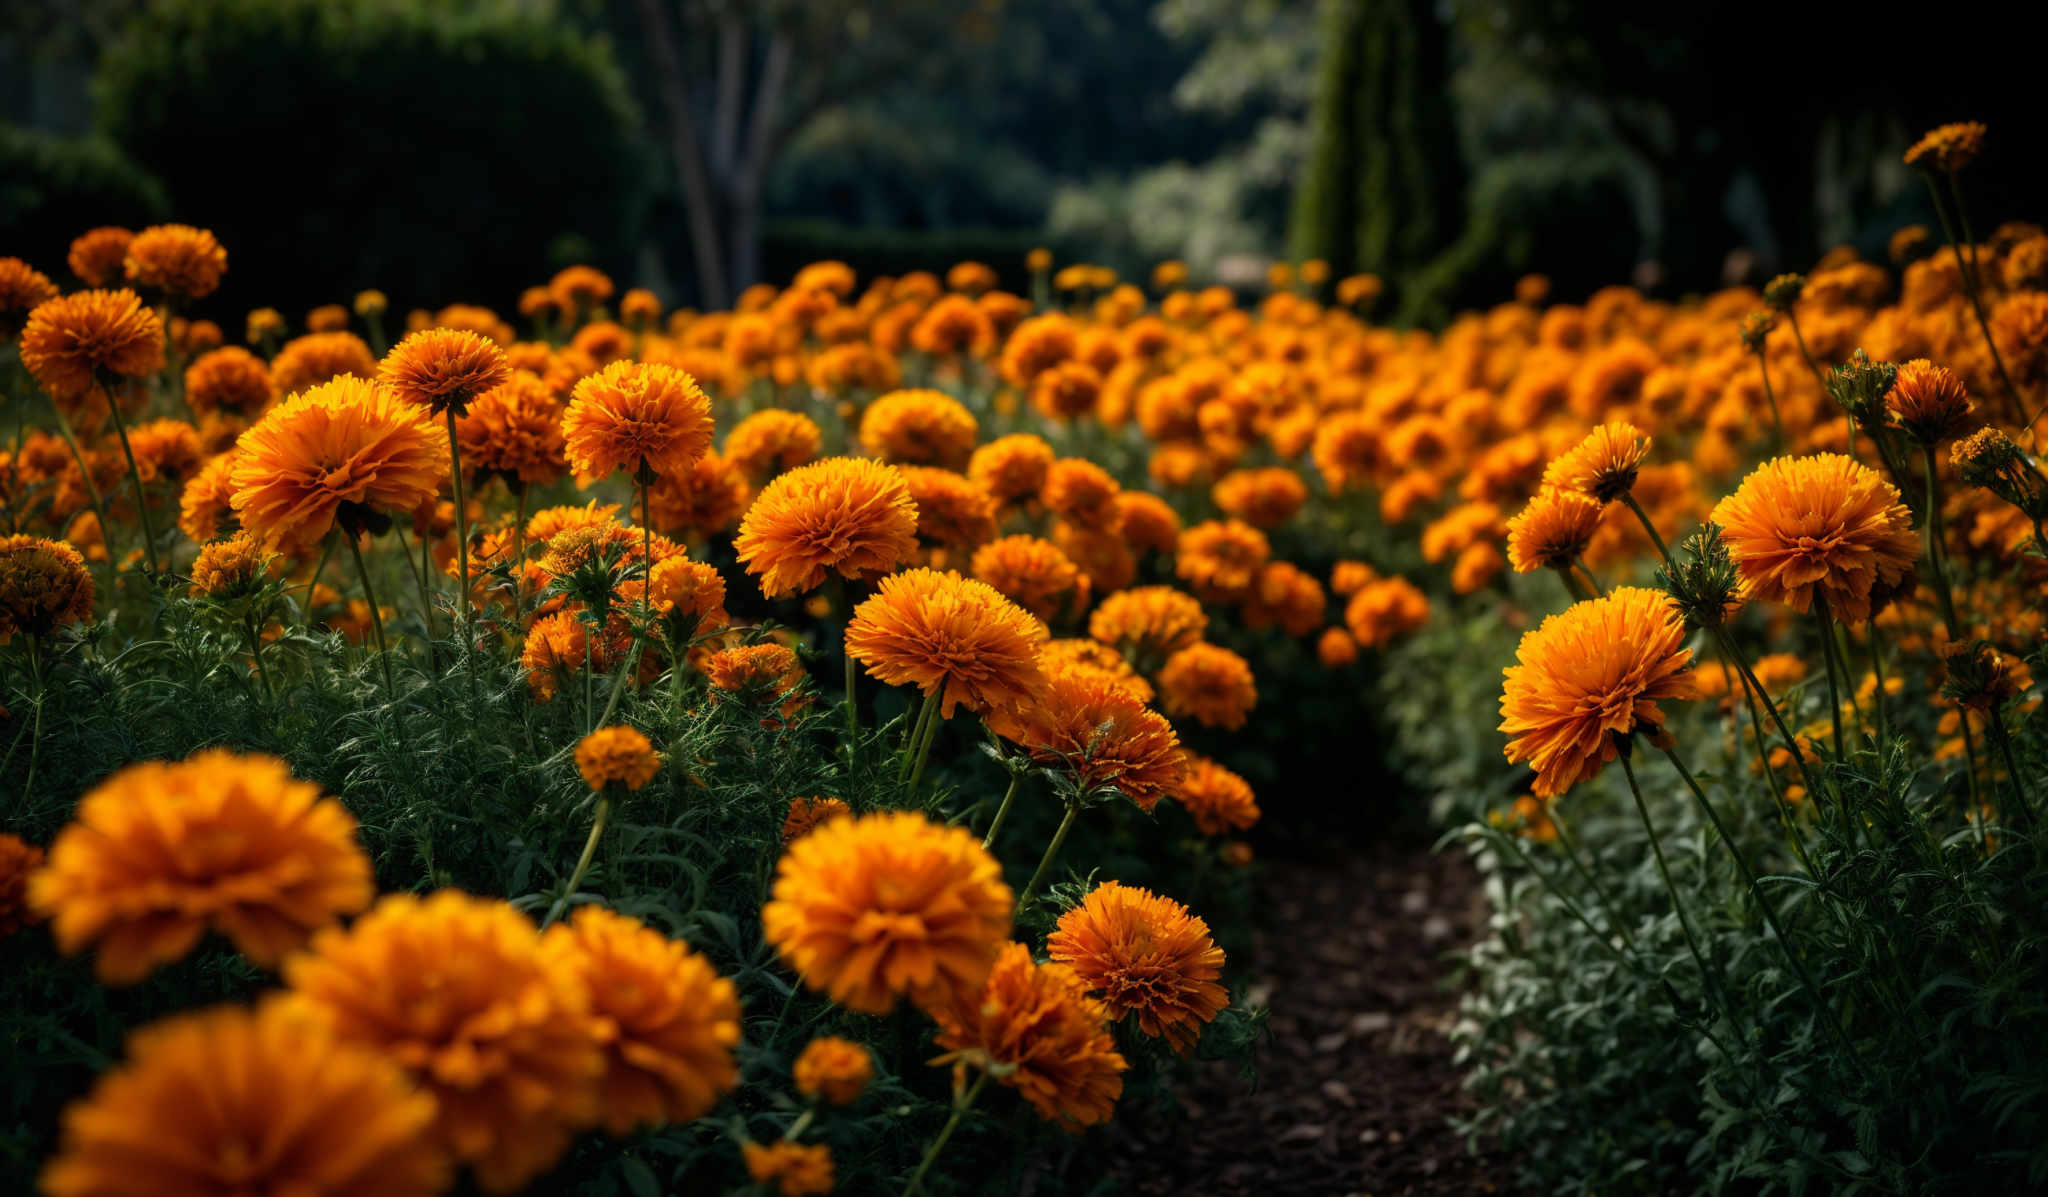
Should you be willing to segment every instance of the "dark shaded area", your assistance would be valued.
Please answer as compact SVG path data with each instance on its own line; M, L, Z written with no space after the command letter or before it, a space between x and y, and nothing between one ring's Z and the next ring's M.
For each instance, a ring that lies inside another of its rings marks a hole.
M1511 1161L1470 1154L1447 1120L1470 1110L1446 1033L1458 1002L1443 956L1478 935L1485 915L1476 875L1462 855L1432 853L1425 845L1386 843L1332 862L1282 858L1263 865L1258 887L1267 918L1254 940L1249 972L1270 1003L1272 1037L1257 1053L1258 1085L1252 1090L1228 1064L1202 1064L1180 1094L1185 1117L1169 1119L1128 1109L1113 1147L1112 1171L1128 1194L1144 1197L1199 1193L1228 1197L1274 1194L1476 1194L1512 1192Z

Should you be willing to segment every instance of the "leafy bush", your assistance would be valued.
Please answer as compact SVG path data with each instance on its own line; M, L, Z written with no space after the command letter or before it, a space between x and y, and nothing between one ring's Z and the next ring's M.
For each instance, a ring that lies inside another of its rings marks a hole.
M106 224L134 227L163 220L169 212L164 187L104 138L70 139L0 123L0 228L8 229L9 253L23 258L54 278L66 277L65 259L71 240L86 228Z

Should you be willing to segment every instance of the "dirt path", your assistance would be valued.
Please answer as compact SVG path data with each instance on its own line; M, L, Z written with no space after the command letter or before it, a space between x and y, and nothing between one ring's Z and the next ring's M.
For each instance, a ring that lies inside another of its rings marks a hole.
M1114 1169L1128 1194L1156 1197L1199 1192L1212 1197L1279 1193L1349 1195L1508 1193L1512 1171L1500 1158L1473 1158L1446 1119L1470 1108L1451 1062L1448 1032L1457 998L1446 986L1445 952L1468 941L1485 916L1475 874L1462 857L1388 845L1341 864L1269 863L1261 887L1269 917L1254 946L1253 974L1271 1011L1272 1036L1258 1054L1259 1088L1249 1093L1231 1066L1205 1064L1183 1094L1190 1118L1174 1125L1155 1120L1131 1124L1116 1146Z

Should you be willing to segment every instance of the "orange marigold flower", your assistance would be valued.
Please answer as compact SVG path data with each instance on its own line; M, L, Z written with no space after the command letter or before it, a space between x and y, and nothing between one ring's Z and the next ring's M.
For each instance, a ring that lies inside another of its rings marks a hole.
M1776 458L1753 471L1733 494L1718 502L1712 513L1750 597L1784 604L1804 613L1818 597L1835 618L1855 624L1869 617L1873 587L1891 588L1914 568L1920 544L1896 489L1876 473L1844 454L1821 454L1800 458Z
M1011 434L996 439L974 450L968 465L968 476L981 485L1002 504L1018 504L1037 497L1056 456L1050 444L1034 434Z
M1270 557L1270 544L1262 531L1242 521L1233 519L1225 521L1204 521L1186 529L1179 539L1176 566L1176 575L1191 583L1199 594L1212 601L1229 601L1243 596Z
M67 263L75 275L90 288L102 288L122 280L125 274L125 264L128 248L136 234L126 228L106 226L92 229L76 238L69 247Z
M938 1044L954 1053L977 1053L1007 1069L993 1074L999 1082L1019 1091L1041 1116L1073 1132L1108 1120L1122 1091L1122 1074L1127 1067L1107 1028L1108 1009L1088 994L1086 984L1066 964L1036 964L1025 944L1004 944L979 993L938 1015L941 1027Z
M41 1191L51 1197L122 1197L142 1191L184 1197L237 1193L288 1193L303 1197L431 1197L445 1191L451 1179L448 1158L433 1138L434 1101L411 1084L399 1064L384 1054L344 1042L282 1001L271 999L252 1009L231 1005L171 1018L136 1031L128 1040L125 1062L100 1077L89 1094L65 1109L60 1147L41 1177Z
M648 495L653 522L658 529L680 535L690 533L709 538L730 529L742 519L753 493L744 473L729 461L715 453L706 453L679 474L657 477Z
M511 372L505 381L470 400L456 422L456 436L463 466L483 477L494 475L525 485L545 485L558 480L567 470L566 446L561 424L564 406L546 384L528 372Z
M636 288L627 291L620 301L619 309L621 318L630 326L637 328L651 326L661 316L661 301L652 291L644 288Z
M839 798L823 796L798 797L791 801L781 832L782 841L787 844L800 839L828 821L852 813L849 805Z
M352 533L366 511L409 513L436 496L449 471L447 436L420 408L402 402L373 383L351 375L317 385L272 409L239 440L232 477L233 503L243 526L272 547L306 549L318 543L339 522Z
M1325 484L1334 495L1349 488L1368 484L1381 460L1380 427L1372 418L1361 412L1340 412L1321 424L1316 430L1311 449L1312 458Z
M1317 641L1317 657L1325 668L1334 670L1345 668L1355 663L1359 654L1359 644L1349 631L1341 627L1331 627L1324 630Z
M1245 830L1256 824L1261 815L1252 787L1240 775L1205 757L1191 755L1189 772L1172 795L1189 813L1203 835L1218 836Z
M1048 313L1025 320L1016 326L1003 347L999 368L1003 379L1019 389L1028 389L1039 374L1076 356L1078 351L1078 331L1073 321L1061 313ZM983 296L983 308L986 312L988 296Z
M614 294L614 284L608 275L588 265L572 265L557 272L548 283L548 293L556 307L573 318L579 318L591 308L608 300Z
M822 431L814 420L802 413L768 408L747 416L731 429L727 436L724 451L725 459L752 477L759 478L793 469L815 459L822 445Z
M132 290L90 290L49 299L32 309L18 345L22 363L54 400L68 402L92 392L104 379L142 377L164 368L164 331L159 319Z
M857 582L886 574L916 549L917 512L900 470L868 459L830 458L791 470L770 482L746 511L734 548L750 573L761 575L761 591L770 598L816 589L830 572Z
M788 720L811 701L812 696L799 692L807 676L794 651L782 644L765 643L724 649L713 654L705 664L705 671L714 690L740 704L749 707L779 704L781 716ZM763 720L763 726L771 726L771 721Z
M992 713L987 720L991 730L1028 750L1036 761L1068 773L1084 793L1106 787L1114 788L1147 813L1178 784L1185 770L1185 755L1170 724L1117 678L1103 670L1048 663L1041 700L1027 708Z
M1360 560L1338 560L1332 568L1330 588L1336 594L1348 597L1378 578L1378 574L1370 565Z
M271 575L275 556L265 551L247 532L237 532L231 537L204 545L191 568L191 591L195 597L227 602L246 596Z
M460 419L477 397L505 383L513 374L502 349L495 343L469 330L435 327L411 333L390 349L379 367L379 380L399 398L437 413L452 411Z
M342 331L348 327L349 319L348 309L339 304L323 304L312 309L306 314L305 322L309 331L319 333Z
M535 701L544 703L552 700L563 681L585 666L591 647L588 629L579 615L570 611L560 611L540 618L527 631L522 651L521 662ZM604 669L605 647L601 645L595 659L587 662L592 669Z
M529 540L543 544L551 541L562 532L574 527L599 526L614 523L620 509L617 504L601 504L594 500L583 506L566 505L542 509L529 517L526 527L526 535Z
M1048 673L1058 669L1079 670L1096 674L1106 681L1124 688L1141 704L1149 704L1154 696L1153 686L1115 649L1092 639L1050 639L1040 648L1041 669Z
M974 300L964 295L948 295L939 299L920 315L910 331L910 345L919 352L936 357L946 357L966 353L985 358L995 347L998 335L995 323Z
M1087 459L1070 457L1056 460L1049 467L1039 495L1047 508L1071 524L1090 531L1113 534L1118 531L1120 486L1106 470Z
M781 1197L814 1197L831 1192L836 1182L835 1170L829 1147L823 1144L806 1145L786 1140L764 1145L749 1141L742 1144L744 1161L750 1178L758 1184L772 1184Z
M73 821L51 844L49 866L31 881L30 901L51 923L60 950L70 955L96 944L96 973L108 984L129 984L186 955L209 928L225 934L244 956L263 967L272 967L321 927L367 906L375 894L369 858L355 840L356 820L341 803L323 798L318 785L293 778L284 761L209 748L182 762L145 762L119 771L80 799Z
M1158 660L1198 642L1207 631L1208 619L1199 602L1193 596L1166 586L1147 586L1118 592L1105 598L1090 617L1089 634L1098 641L1116 648L1127 659Z
M324 931L285 967L293 1002L331 1027L341 1039L375 1049L402 1064L436 1100L435 1136L458 1160L471 1166L481 1189L491 1194L512 1193L555 1164L577 1130L598 1121L598 1086L606 1067L587 987L579 970L558 945L545 945L531 922L507 903L444 889L425 898L409 894L390 894L348 928Z
M1907 166L1917 165L1946 172L1958 171L1970 165L1981 152L1987 129L1982 122L1955 122L1941 125L1927 132L1906 151L1902 159Z
M30 310L59 294L58 288L49 278L20 258L0 257L0 339L11 339L20 328Z
M1064 913L1046 943L1051 959L1067 967L1104 1002L1113 1020L1135 1014L1143 1033L1164 1038L1183 1056L1191 1052L1204 1026L1229 1003L1228 994L1218 982L1226 955L1213 941L1206 922L1172 899L1110 880L1092 890L1081 904Z
M562 422L567 455L580 484L588 485L622 469L633 473L644 466L658 475L675 476L683 473L710 448L713 425L708 397L687 373L666 365L619 361L578 382Z
M1225 514L1261 529L1272 529L1284 523L1300 510L1308 496L1307 488L1296 471L1283 467L1268 467L1258 469L1234 470L1216 482L1212 488L1212 499Z
M600 728L586 736L577 744L574 755L578 770L589 789L600 793L613 784L621 784L628 790L637 791L654 778L661 765L661 759L646 736L633 727L621 725Z
M657 561L646 592L656 613L664 616L685 618L690 621L684 629L692 636L707 634L728 626L729 618L724 606L726 592L723 579L716 568L706 563L679 556ZM636 595L641 591L629 582L627 592Z
M1428 597L1405 578L1393 577L1372 581L1353 594L1345 609L1345 624L1361 648L1374 648L1419 629L1427 622L1430 610Z
M1470 594L1491 583L1508 563L1495 543L1479 542L1464 547L1454 562L1451 577L1452 590L1458 594Z
M276 399L269 368L259 358L240 347L224 347L204 353L188 366L184 375L186 401L195 414L202 416L217 412L254 416Z
M143 229L130 240L124 258L124 272L129 283L161 292L168 296L187 301L202 298L216 290L227 267L227 253L210 231L183 224L164 224Z
M10 833L0 833L0 942L38 919L27 903L28 878L43 865L45 855L42 849Z
M1116 525L1120 534L1133 550L1167 553L1175 551L1182 528L1179 516L1162 498L1146 492L1126 490L1117 495Z
M891 463L929 465L956 468L966 464L978 438L978 424L974 417L957 399L936 390L902 390L886 393L869 405L862 415L859 428L860 443L868 453Z
M272 360L270 367L273 387L278 393L287 395L304 390L343 375L351 375L364 380L375 378L377 363L366 342L349 332L313 332L287 342Z
M1577 564L1599 530L1604 503L1584 493L1552 487L1543 488L1522 511L1508 521L1508 558L1516 572L1525 573L1545 567L1567 572Z
M1542 485L1586 495L1604 504L1620 498L1633 488L1638 472L1651 447L1649 439L1627 422L1612 422L1596 428L1568 452L1552 461L1544 471Z
M1155 678L1168 714L1192 717L1205 725L1234 731L1242 727L1258 696L1252 671L1246 659L1226 648L1198 642L1171 655Z
M1067 555L1051 542L1027 535L1012 535L987 543L974 552L971 569L976 578L987 583L1041 620L1051 621L1070 608L1086 605L1087 578Z
M165 419L153 421L131 428L128 434L136 471L144 483L163 481L180 483L201 465L202 450L197 429L183 420Z
M971 549L993 538L997 529L996 506L992 497L965 476L935 467L898 466L917 511L917 533L920 541L937 548Z
M96 588L83 556L70 543L19 533L0 539L0 644L6 643L17 631L41 639L61 628L92 619Z
M793 1078L799 1093L810 1098L822 1098L833 1105L844 1106L856 1101L874 1077L873 1057L865 1046L837 1036L819 1036L808 1043L799 1055L793 1067Z
M1664 716L1658 700L1691 698L1694 690L1682 618L1666 593L1642 587L1618 587L1602 597L1576 604L1522 636L1515 665L1505 668L1500 730L1512 737L1504 752L1510 762L1526 762L1538 772L1532 792L1540 798L1554 797L1591 778L1619 753L1619 739L1640 731L1661 738Z
M767 937L809 987L826 992L839 1004L861 1013L886 1014L903 995L930 1012L970 997L982 982L1010 928L1013 898L995 858L964 828L935 825L915 812L889 811L857 818L835 818L789 844L779 864L771 900L761 912Z
M193 541L203 543L233 528L235 517L232 506L234 453L222 453L206 462L181 491L179 527Z
M1103 386L1102 377L1093 366L1078 360L1068 360L1056 364L1038 373L1030 385L1030 400L1033 406L1048 418L1061 421L1070 421L1093 413Z
M634 919L599 906L584 905L569 921L552 926L544 943L580 975L589 994L595 1036L605 1055L604 1073L598 1083L600 1123L609 1134L622 1138L638 1129L691 1121L708 1113L739 1081L734 1052L740 1038L740 1007L734 985L696 951Z
M982 715L1034 701L1042 681L1036 659L1038 646L1048 637L1043 625L993 587L955 573L918 568L883 579L876 593L856 607L845 634L846 649L881 682L915 686L928 698L939 697L941 718L949 718L961 703Z
M1961 433L1974 406L1961 379L1950 370L1924 359L1913 359L1899 366L1892 389L1885 396L1886 406L1898 423L1918 442L1929 445Z

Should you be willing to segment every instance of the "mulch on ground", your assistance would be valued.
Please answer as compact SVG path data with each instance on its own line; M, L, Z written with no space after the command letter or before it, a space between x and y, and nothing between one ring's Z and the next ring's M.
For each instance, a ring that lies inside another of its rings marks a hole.
M1258 1086L1249 1093L1234 1065L1204 1063L1183 1091L1185 1120L1137 1119L1115 1140L1113 1169L1125 1192L1143 1197L1201 1193L1208 1197L1290 1194L1372 1195L1507 1193L1513 1190L1508 1160L1472 1155L1447 1120L1472 1109L1452 1062L1448 1034L1458 1003L1445 953L1468 942L1483 926L1484 906L1475 873L1463 856L1389 844L1338 863L1268 862L1260 886L1266 914L1252 950L1258 996L1270 1007L1272 1036L1257 1052Z

